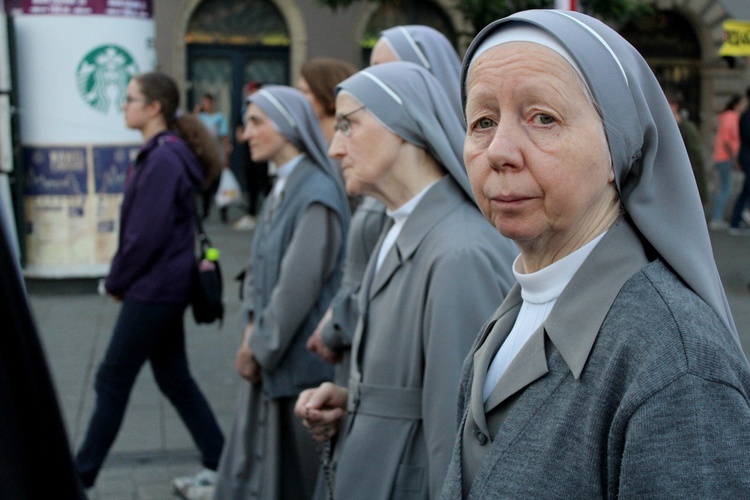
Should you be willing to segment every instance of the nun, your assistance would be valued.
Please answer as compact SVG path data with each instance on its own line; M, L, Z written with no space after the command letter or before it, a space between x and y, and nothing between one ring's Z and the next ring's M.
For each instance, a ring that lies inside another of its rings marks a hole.
M464 154L472 189L482 211L499 232L517 243L521 251L512 269L518 282L482 331L464 367L459 398L460 427L442 495L444 499L477 498L750 498L750 375L716 267L697 188L681 137L658 81L638 52L606 24L577 12L530 10L496 21L480 32L467 51L462 72L467 128Z
M243 339L236 355L236 369L248 381L241 395L234 425L221 459L215 498L305 499L313 493L318 468L317 450L307 431L292 414L298 393L332 378L333 368L305 348L305 343L325 311L339 284L349 219L348 204L340 175L326 153L326 145L312 106L300 91L287 86L267 86L249 96L244 135L249 144L253 161L273 161L278 167L275 183L264 205L253 236L251 256L244 283L244 308L246 324Z
M369 261L360 295L360 317L352 348L352 364L347 388L328 383L300 394L295 411L320 441L337 435L335 474L331 481L335 499L424 499L438 496L450 460L456 428L454 411L462 363L477 332L509 289L513 280L510 265L518 252L512 242L501 236L483 219L473 199L461 158L464 130L439 82L424 68L409 62L394 62L371 67L348 78L338 86L336 131L328 153L340 162L347 190L373 196L386 205L389 221Z
M345 386L348 380L350 347L359 317L358 296L366 266L387 218L385 214L385 205L372 196L363 196L352 217L351 229L347 243L347 252L341 287L332 302L331 307L308 344L309 348L330 362L337 364L336 381ZM371 53L370 65L374 66L388 62L403 61L418 64L434 75L447 94L450 107L463 122L459 85L461 61L455 49L444 35L432 27L419 25L403 25L383 30Z

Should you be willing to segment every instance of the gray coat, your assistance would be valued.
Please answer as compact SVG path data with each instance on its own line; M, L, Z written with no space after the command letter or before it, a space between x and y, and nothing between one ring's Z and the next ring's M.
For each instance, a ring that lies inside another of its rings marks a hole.
M483 405L482 390L489 363L513 325L521 304L520 289L516 285L481 335L465 367L459 400L462 416L456 446L441 498L749 498L750 490L750 375L743 355L715 312L685 285L660 258L650 262L637 234L627 221L621 220L606 234L560 296L549 317L524 346Z
M339 447L335 487L336 498L377 500L390 498L403 499L437 497L451 456L456 425L454 411L462 362L478 330L514 282L510 266L518 250L484 219L451 177L446 176L429 190L410 216L374 279L372 271L378 252L374 251L363 284L360 304L361 320L353 344L349 415Z

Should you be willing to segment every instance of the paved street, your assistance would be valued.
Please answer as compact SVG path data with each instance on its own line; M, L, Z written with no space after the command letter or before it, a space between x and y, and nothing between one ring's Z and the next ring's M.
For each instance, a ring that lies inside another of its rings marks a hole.
M96 283L90 280L58 282L35 280L28 283L32 308L47 354L72 446L77 446L85 430L94 400L92 379L106 347L119 307L109 299L96 295ZM159 393L150 370L146 369L140 375L135 386L122 429L91 496L93 500L149 500L173 498L171 483L172 477L195 473L200 467L199 456L184 426L172 408ZM205 228L221 252L227 307L227 318L223 327L195 325L187 315L187 345L193 374L209 400L223 429L228 430L233 418L236 394L241 381L234 371L233 360L239 337L237 288L233 278L247 258L251 232L240 232L211 220ZM715 253L746 354L750 352L750 292L747 287L750 280L750 237L733 237L723 233L712 233ZM240 213L230 212L231 219L237 218Z

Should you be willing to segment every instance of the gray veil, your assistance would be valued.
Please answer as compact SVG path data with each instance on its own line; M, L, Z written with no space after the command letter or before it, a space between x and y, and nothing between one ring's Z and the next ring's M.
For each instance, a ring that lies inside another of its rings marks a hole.
M300 91L291 87L279 85L268 85L248 96L248 102L256 103L273 122L280 133L300 150L307 153L312 159L314 163L328 175L333 178L344 193L343 181L331 158L327 154L327 145L323 135L316 115L310 103Z
M581 13L555 10L529 10L494 22L480 32L467 50L462 69L462 98L465 102L465 87L469 66L477 49L487 37L505 27L521 24L536 26L554 38L571 54L587 84L602 116L614 167L617 187L623 205L640 233L697 295L713 308L740 344L737 332L714 259L704 214L688 156L675 121L660 85L644 59L626 40L602 22Z
M461 66L461 61L455 49L443 34L431 27L419 25L405 25L387 29L381 32L381 37L387 42L394 53L400 60L415 63L430 71L443 86L457 115L463 120L463 114L460 97L460 88L459 81Z
M455 114L442 86L431 73L419 65L408 62L391 62L365 68L337 85L338 92L347 92L362 104L392 132L407 141L428 151L448 172L466 193L469 199L474 200L463 161L463 145L465 130L462 123Z

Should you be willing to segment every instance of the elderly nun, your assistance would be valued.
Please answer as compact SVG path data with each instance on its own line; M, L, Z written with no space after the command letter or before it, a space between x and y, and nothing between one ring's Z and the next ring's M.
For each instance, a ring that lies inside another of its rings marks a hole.
M308 345L313 350L331 362L338 362L336 380L345 385L348 379L349 355L352 341L359 315L357 300L367 262L377 242L377 238L387 220L384 204L370 196L363 196L353 215L341 288L333 300L331 308ZM443 34L431 27L418 25L407 25L385 29L371 52L370 64L374 66L387 62L404 61L418 64L434 75L447 94L450 107L463 122L459 83L461 61L455 49Z
M360 294L360 318L352 349L352 364L348 388L328 384L301 394L295 410L318 439L327 439L338 430L333 496L346 499L434 498L440 491L450 459L455 433L455 406L461 366L479 329L509 289L512 281L511 264L517 253L515 246L486 223L474 202L461 158L464 130L439 82L426 70L413 63L393 62L365 69L339 84L337 98L337 131L328 152L340 161L348 191L371 195L386 205L389 221L369 262ZM350 414L339 428L344 409Z
M309 498L313 492L317 471L317 452L308 432L293 415L294 402L301 391L332 378L332 368L305 348L306 341L325 311L338 286L349 219L348 205L341 178L326 153L326 145L312 106L300 91L286 86L267 86L249 96L244 133L254 161L273 161L278 168L275 183L264 205L253 237L251 257L244 284L245 332L236 357L237 371L248 381L242 392L234 426L221 460L215 498Z
M465 366L460 394L460 428L442 498L750 498L750 376L713 257L699 195L680 134L658 82L638 52L605 24L577 12L532 10L497 21L480 32L467 51L462 76L467 125L464 155L472 189L484 214L501 233L517 242L521 252L514 265L516 285L482 332Z

